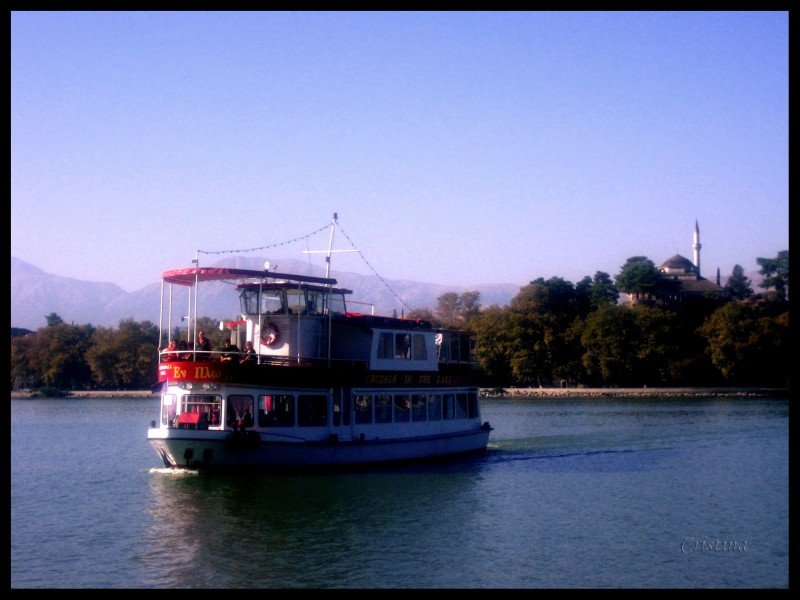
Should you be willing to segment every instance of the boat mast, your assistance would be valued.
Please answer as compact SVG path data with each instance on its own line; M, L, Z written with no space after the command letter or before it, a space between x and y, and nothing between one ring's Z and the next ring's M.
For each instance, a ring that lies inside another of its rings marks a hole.
M330 367L332 343L332 291L332 285L328 282L328 298L327 302L328 306L328 348L327 355L328 365ZM329 279L330 269L330 263L333 244L334 233L338 216L337 213L333 213L333 220L331 226L328 251L326 257L326 279Z
M333 220L331 226L330 236L329 241L329 247L327 252L326 261L326 273L325 277L329 279L330 269L330 263L333 244L334 234L336 223L338 218L337 213L333 213Z
M333 250L334 233L338 218L338 214L334 212L329 241L329 246L327 251L321 250L304 250L303 253L321 253L326 252L326 279L330 278L330 265L332 252L358 252L358 249ZM327 283L328 292L327 296L328 310L328 362L330 365L331 355L331 339L332 333L331 329L332 323L332 284Z

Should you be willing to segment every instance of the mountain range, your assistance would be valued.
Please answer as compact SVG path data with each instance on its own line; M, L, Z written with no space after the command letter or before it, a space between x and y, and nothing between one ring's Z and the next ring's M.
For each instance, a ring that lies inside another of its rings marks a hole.
M83 324L115 328L123 318L158 323L160 302L161 282L157 281L133 292L129 292L112 283L87 281L50 274L40 268L11 256L11 327L34 330L46 326L46 315L56 312L66 323ZM506 306L522 287L518 284L480 284L465 286L426 283L403 280L387 280L374 276L343 272L337 272L330 275L337 280L337 285L354 291L348 299L374 305L374 314L392 315L396 311L398 316L409 310L427 308L435 311L438 297L449 292L479 291L481 306ZM238 315L238 301L227 284L217 283L204 295L200 315L218 319L228 319ZM281 272L318 276L325 276L324 269L299 260L282 259L278 265ZM241 258L224 259L210 266L263 270L264 258ZM371 307L359 304L350 306L356 312L371 312Z

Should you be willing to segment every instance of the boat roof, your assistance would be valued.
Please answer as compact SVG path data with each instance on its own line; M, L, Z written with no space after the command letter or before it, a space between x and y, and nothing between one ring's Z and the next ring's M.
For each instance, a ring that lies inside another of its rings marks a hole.
M209 267L190 267L165 271L162 275L162 280L167 283L180 285L191 286L198 282L229 280L236 280L257 279L261 280L272 279L278 279L297 282L312 283L324 285L335 285L337 281L331 278L309 276L305 275L292 274L233 268Z
M347 312L344 317L353 322L360 322L369 327L382 328L415 328L432 329L432 325L429 321L417 319L398 317L392 317L351 312Z
M246 282L237 284L234 288L239 290L246 289L297 289L297 282L303 283L302 288L309 290L314 290L324 292L330 291L335 293L352 294L352 290L342 288L330 287L320 285L305 283L303 280L295 279L294 282L285 280L265 282Z

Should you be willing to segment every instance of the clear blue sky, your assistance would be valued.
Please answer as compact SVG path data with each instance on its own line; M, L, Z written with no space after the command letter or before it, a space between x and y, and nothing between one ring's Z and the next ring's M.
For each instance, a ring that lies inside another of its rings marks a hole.
M273 13L17 12L11 14L11 255L58 275L117 284L129 291L157 281L164 270L188 266L198 250L250 248L290 241L327 225L336 211L341 227L381 277L447 284L518 283L556 276L575 282L600 270L615 275L629 257L644 255L658 265L676 253L691 259L695 219L701 230L703 276L729 275L734 265L757 271L756 257L774 257L788 246L788 13L780 12ZM265 256L309 259L302 251L327 249L327 232L308 241L270 249ZM356 253L335 256L332 270L371 273ZM337 232L338 248L352 246Z

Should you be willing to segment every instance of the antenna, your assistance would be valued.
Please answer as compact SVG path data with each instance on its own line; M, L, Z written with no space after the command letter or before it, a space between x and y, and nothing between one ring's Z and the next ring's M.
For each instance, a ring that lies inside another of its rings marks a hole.
M333 246L334 232L338 217L337 213L334 213L331 228L329 242L329 246L327 251L321 250L305 250L302 252L307 254L316 253L326 253L326 272L325 277L329 279L330 271L330 259L332 253L345 252L359 252L358 249L333 250Z
M333 222L332 220L330 235L328 251L326 258L326 278L330 277L329 276L330 268L330 257L332 249L335 229L336 224L338 217L337 213L334 213L333 216Z

